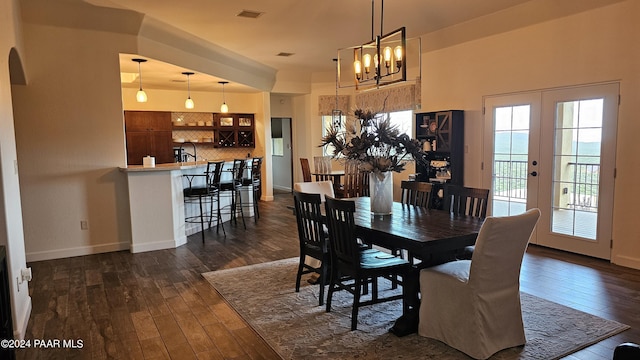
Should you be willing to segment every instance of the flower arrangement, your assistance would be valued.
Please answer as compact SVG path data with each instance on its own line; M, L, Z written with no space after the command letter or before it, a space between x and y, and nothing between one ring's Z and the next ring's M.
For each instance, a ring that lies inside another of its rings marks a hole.
M347 122L346 131L332 128L327 130L327 135L323 137L321 146L330 145L334 147L334 157L341 155L348 159L360 160L360 170L372 172L380 177L386 172L392 171L401 172L405 169L405 164L410 156L417 162L426 162L426 154L422 149L421 143L417 140L411 138L406 134L401 134L398 128L392 124L389 115L385 116L370 110L356 109L353 115L357 121L353 122Z

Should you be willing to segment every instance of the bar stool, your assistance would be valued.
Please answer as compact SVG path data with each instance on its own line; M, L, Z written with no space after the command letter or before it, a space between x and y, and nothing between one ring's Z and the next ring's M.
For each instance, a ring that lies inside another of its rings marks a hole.
M224 162L208 162L206 170L204 174L184 174L183 177L187 180L189 185L183 191L185 207L185 212L188 213L188 204L194 204L197 202L199 206L199 214L193 215L185 216L185 223L200 223L202 231L201 230L202 241L204 244L204 218L208 215L208 228L211 228L214 210L213 204L217 203L216 220L216 233L220 232L218 227L222 226L223 232L226 237L226 233L222 221L220 205L220 195L219 186ZM204 180L203 184L194 183L195 178ZM208 211L205 210L208 203Z
M246 229L246 225L244 217L242 198L242 184L243 174L246 166L245 159L234 159L233 164L233 168L227 171L231 172L232 177L231 181L221 181L220 184L219 189L223 196L231 197L231 204L224 207L223 212L228 207L231 218L230 222L237 224L237 213L240 212L244 228Z
M254 157L251 161L251 174L247 177L243 177L242 183L244 188L250 188L252 192L252 198L251 205L253 206L254 214L254 219L255 223L259 217L259 208L258 204L261 197L261 169L263 158L261 157Z

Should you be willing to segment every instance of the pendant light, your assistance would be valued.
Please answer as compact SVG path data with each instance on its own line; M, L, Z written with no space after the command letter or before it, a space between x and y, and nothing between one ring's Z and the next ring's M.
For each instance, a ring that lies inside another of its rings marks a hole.
M145 92L142 88L141 71L141 69L140 64L147 61L146 59L136 58L135 58L131 60L138 63L139 75L139 82L140 86L138 91L136 95L136 98L137 102L147 102L147 96Z
M222 85L223 98L223 102L221 106L220 111L223 113L228 113L229 109L226 103L225 98L224 85L229 83L227 82L229 81L219 81L218 83Z
M193 109L194 107L194 101L191 99L190 94L190 75L192 75L195 73L191 72L183 72L182 74L187 76L188 88L188 97L185 101L185 108L188 109Z

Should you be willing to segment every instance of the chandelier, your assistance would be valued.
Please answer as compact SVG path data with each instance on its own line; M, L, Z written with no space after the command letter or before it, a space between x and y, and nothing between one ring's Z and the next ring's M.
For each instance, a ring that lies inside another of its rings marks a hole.
M353 51L353 77L356 89L364 85L372 87L377 87L394 83L405 81L407 76L406 55L407 44L406 41L406 31L404 27L383 35L384 0L381 0L380 35L374 35L374 6L375 0L372 0L371 39L370 41L359 46L352 47Z

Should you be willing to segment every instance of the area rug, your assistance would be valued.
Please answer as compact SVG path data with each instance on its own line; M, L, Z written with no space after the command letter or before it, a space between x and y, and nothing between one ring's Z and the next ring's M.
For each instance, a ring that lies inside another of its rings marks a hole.
M466 355L436 340L421 337L415 334L399 338L387 331L401 314L402 305L400 300L362 307L358 317L358 329L350 332L350 320L352 297L344 291L335 293L332 305L332 311L327 313L324 306L318 306L318 287L310 285L303 281L299 294L294 291L298 258L293 258L266 263L202 274L260 335L285 359L470 359ZM527 345L504 350L494 355L490 359L558 359L629 328L623 324L601 318L527 294L521 293ZM381 284L386 289L391 288L386 284Z

